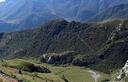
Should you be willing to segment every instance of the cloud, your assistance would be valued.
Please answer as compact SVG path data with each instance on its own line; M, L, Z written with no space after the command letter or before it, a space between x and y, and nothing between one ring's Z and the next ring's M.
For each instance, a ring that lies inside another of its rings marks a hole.
M6 0L0 0L0 2L4 2Z

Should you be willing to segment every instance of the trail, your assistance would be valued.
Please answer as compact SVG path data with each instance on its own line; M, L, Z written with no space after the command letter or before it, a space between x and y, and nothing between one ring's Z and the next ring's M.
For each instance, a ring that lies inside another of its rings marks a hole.
M95 72L91 70L87 72L91 73L91 75L94 80L94 82L98 82L98 81L101 76L102 75L98 74Z

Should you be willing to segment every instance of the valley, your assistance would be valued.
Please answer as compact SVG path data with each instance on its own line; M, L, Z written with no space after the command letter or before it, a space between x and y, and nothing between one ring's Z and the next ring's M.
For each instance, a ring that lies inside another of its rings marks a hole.
M0 82L116 82L128 82L128 0L6 0L4 1L0 0Z
M4 66L0 68L0 72L1 71L10 76L11 77L15 78L20 81L21 80L23 80L23 82L37 82L41 81L42 82L47 82L45 81L50 82L77 82L79 81L84 82L82 81L89 82L94 82L94 78L92 77L90 72L89 71L90 69L82 67L74 66L68 66L68 65L57 66L45 64L39 64L35 62L35 63L31 61L27 61L22 59L15 59L13 60L3 60L0 64L1 65L3 65L6 61L7 66ZM46 67L52 72L50 73L41 73L35 72L31 73L26 71L22 71L22 72L20 75L19 70L20 69L10 67L12 66L16 66L21 65L19 64L24 62L29 62L42 66ZM97 78L98 81L95 82L100 82L101 80L108 79L110 78L108 74L103 74L105 73L96 72L101 74L101 76L98 80ZM67 81L63 80L65 79L69 81ZM11 81L14 82L16 81ZM9 82L11 82L10 80Z

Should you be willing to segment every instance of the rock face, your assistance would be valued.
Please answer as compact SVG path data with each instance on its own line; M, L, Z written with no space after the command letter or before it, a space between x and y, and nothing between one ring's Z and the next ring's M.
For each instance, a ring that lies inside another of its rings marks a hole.
M128 73L128 59L125 65L122 69L123 71L124 69L124 73L126 74L127 77Z
M120 23L111 34L109 38L108 39L107 43L109 43L115 39L116 39L117 36L118 38L118 35L122 28L121 28L123 24L124 23Z
M123 78L128 76L128 59L126 63L124 66L120 71L119 76L117 76L117 80L119 80L123 79Z
M40 61L41 63L45 63L57 65L69 64L79 66L91 66L89 65L94 64L94 63L93 59L92 61L87 59L87 62L86 59L84 60L83 61L84 57L83 55L83 58L83 59L78 57L82 57L80 54L81 53L78 53L74 51L64 51L66 52L56 53L48 53L44 54L40 57Z
M73 61L76 55L77 55L79 54L73 51L66 51L68 52L56 53L48 53L43 55L40 59L41 62L51 64L71 64Z

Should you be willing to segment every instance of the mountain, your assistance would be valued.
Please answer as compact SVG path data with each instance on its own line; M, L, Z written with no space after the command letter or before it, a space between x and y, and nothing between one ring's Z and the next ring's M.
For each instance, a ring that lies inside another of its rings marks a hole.
M101 41L107 41L103 39L108 33L106 32L105 35L100 35L102 29L94 28L96 27L89 24L84 23L82 24L78 22L69 22L62 20L54 20L56 21L52 21L44 25L40 28L35 29L31 30L22 31L18 32L6 33L1 33L1 41L0 45L1 55L2 57L13 58L20 56L21 58L21 54L27 55L27 56L31 55L38 56L42 55L43 53L52 52L56 52L71 51L75 51L83 53L89 51L87 50L91 51L93 47L94 51L96 46L100 46L102 43L99 40L101 37L103 40ZM99 41L99 43L95 43L96 39L97 40ZM98 36L94 36L93 38L93 33ZM108 30L104 30L102 31L107 31ZM91 45L88 45L89 44Z
M128 24L128 20L117 20L101 23L88 23L72 22L68 22L64 20L55 20L43 25L39 28L29 30L21 31L6 33L1 33L0 36L0 58L11 59L16 58L33 57L40 58L42 63L47 61L52 64L65 64L69 63L74 65L87 66L92 68L98 70L108 73L110 73L110 70L121 68L125 63L128 57L127 54L127 45L128 27L127 29ZM53 61L51 63L50 59L51 60Z
M40 25L44 23L54 19L59 18L59 17L51 13L51 12L46 6L46 5L43 0L39 1L35 0L28 1L30 0L6 0L5 2L1 3L0 4L0 20L7 22L5 23L10 23L12 24L13 22L13 26L17 28L10 28L9 26L6 28L13 30L13 31L17 30L21 30L19 29L23 30L25 27L25 29L28 28L32 28ZM0 32L3 31L1 32L5 31L9 31L7 30L3 30L3 29L2 27Z
M103 11L104 11L109 8L112 7L122 4L124 4L128 3L128 1L126 0L120 1L122 0L60 0L62 1L58 0L47 0L47 3L49 3L50 8L53 8L57 15L58 15L64 18L67 18L67 20L73 20L82 21L86 21L88 20L97 14ZM65 12L62 11L65 10ZM57 4L59 5L56 5Z
M118 6L111 7L102 12L98 13L96 16L92 17L91 21L96 21L94 22L107 20L118 19L128 19L128 13L127 15L128 11L127 13L128 9L128 4L122 4L120 5L116 5Z
M65 18L70 21L73 20L82 21L83 19L83 21L87 19L91 16L95 14L96 14L97 10L96 7L97 9L98 4L97 6L98 2L95 0L93 2L90 0L85 0L87 1L83 0L60 0L62 1L58 0L47 0L47 3L50 3L50 8L54 8L53 9L56 13L58 15L61 17ZM85 4L88 4L86 7ZM91 9L94 7L95 9ZM56 5L57 4L59 5ZM66 12L63 12L64 11Z
M116 18L125 17L124 14L127 15L127 9L124 8L122 11L121 7L122 8L121 4L123 5L128 4L128 1L126 0L7 0L4 2L0 3L0 20L10 25L10 23L12 27L8 26L6 26L7 29L11 29L9 30L5 30L1 25L0 32L6 32L10 31L21 30L25 29L32 28L39 26L51 20L56 19L64 19L68 21L73 21L71 20L77 21L84 22L94 18L94 20L103 19ZM123 11L123 15L122 13L115 13L116 11L118 12ZM114 8L117 7L117 9ZM118 9L119 7L119 11ZM112 18L111 16L112 14Z
M15 20L16 22L21 20L31 15L34 15L41 16L39 15L43 16L43 15L47 17L49 15L51 15L56 16L52 14L50 10L51 9L48 9L46 4L45 4L43 0L38 1L36 0L29 0L31 1L27 0L7 0L3 3L1 3L0 7L0 11L3 13L0 13L0 18L3 20Z
M10 31L14 31L15 28L16 30L16 25L13 23L8 23L4 21L0 20L0 32L4 32L7 31L5 32Z
M115 81L128 81L128 14L127 16L128 10L128 0L7 0L4 2L0 3L0 66L2 66L0 74L11 79L11 78L17 81L23 81L27 82L27 78L19 78L24 74L25 76L32 77L31 79L36 81L36 79L47 82L48 81L56 81L51 79L56 79L58 81L63 81L67 82L72 81L76 81L76 79L72 80L74 78L74 73L70 75L70 73L73 70L78 77L84 72L81 71L87 71L84 73L86 77L86 72L90 73L89 76L90 80L98 82L98 80L102 82ZM43 77L41 73L49 73L49 74L43 75ZM14 69L11 74L9 69ZM84 68L90 68L86 70L80 70ZM57 68L61 71L55 71L56 68ZM36 73L29 74L30 72L38 72ZM54 78L47 78L47 75ZM13 71L17 71L14 75ZM62 67L55 67L59 65ZM52 63L54 65L48 65ZM117 71L121 69L119 73ZM16 77L18 73L19 77ZM112 75L112 78L108 76ZM65 71L67 73L65 76ZM79 82L79 77L78 80L77 82ZM6 70L4 69L9 68ZM80 74L77 73L81 72ZM72 77L66 77L70 76ZM0 79L1 80L5 79Z

